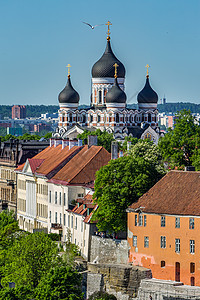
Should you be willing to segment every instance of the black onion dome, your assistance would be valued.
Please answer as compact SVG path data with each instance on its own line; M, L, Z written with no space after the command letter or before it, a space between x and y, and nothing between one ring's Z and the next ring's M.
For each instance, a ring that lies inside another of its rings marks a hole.
M149 81L149 76L147 75L146 79L146 83L144 87L140 93L138 94L137 99L138 103L157 103L158 101L158 96L156 92L151 88Z
M66 103L78 103L79 101L79 95L74 89L71 84L70 76L68 76L68 80L66 85L64 89L60 92L58 97L59 103L63 104Z
M114 78L114 70L113 66L116 62L119 66L117 71L118 73L118 77L123 78L125 77L125 68L123 64L117 59L113 52L111 48L110 40L108 38L107 43L107 45L104 53L100 59L93 65L92 70L92 76L93 78L110 77Z
M116 77L113 85L111 89L107 92L106 97L106 103L126 103L126 95L124 91L119 87L117 80L117 78Z

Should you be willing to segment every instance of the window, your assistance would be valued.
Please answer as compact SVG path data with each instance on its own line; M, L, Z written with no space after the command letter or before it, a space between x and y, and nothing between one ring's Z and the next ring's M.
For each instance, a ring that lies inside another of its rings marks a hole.
M189 218L189 229L194 229L194 218Z
M61 196L61 191L59 194L59 203L61 206L62 201Z
M175 220L175 228L180 228L180 217L176 217Z
M62 216L60 212L60 224L62 224Z
M66 215L64 213L64 218L63 221L65 227L66 224Z
M192 263L191 261L190 266L190 273L194 273L195 271L195 263Z
M190 240L190 253L193 254L195 253L195 241L194 240Z
M144 246L145 248L149 248L149 238L150 237L146 236L144 238Z
M142 226L143 224L143 215L139 214L139 226Z
M64 193L64 207L66 204L66 193Z
M165 236L161 236L161 248L166 248L166 237Z
M161 216L161 227L165 227L165 216Z
M71 228L73 228L73 216L71 216Z
M135 226L137 226L137 213L135 216Z
M165 261L161 261L161 268L164 268L165 266Z
M68 215L68 227L70 227L70 215Z
M117 112L116 117L116 123L119 123L119 114Z
M57 212L55 212L55 223L57 223Z
M144 215L144 226L145 228L147 223L146 216L147 215Z
M81 232L83 232L83 221L81 221Z
M175 239L175 251L176 253L180 253L180 239Z
M101 120L101 116L99 115L97 115L97 121L99 124Z
M57 204L57 190L55 193L55 204Z
M195 278L193 277L191 277L191 286L195 286Z
M51 224L51 211L49 211L49 218Z
M49 191L49 203L51 203L51 191Z
M77 229L77 218L76 216L75 223L75 229Z
M137 247L137 236L133 236L133 247Z

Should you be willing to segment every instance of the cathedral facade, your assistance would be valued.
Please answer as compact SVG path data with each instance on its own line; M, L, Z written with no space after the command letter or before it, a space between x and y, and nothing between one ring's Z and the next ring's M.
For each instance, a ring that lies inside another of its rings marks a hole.
M60 93L58 97L60 109L59 110L59 118L58 127L54 135L55 138L59 138L66 139L72 136L75 137L85 129L90 130L100 129L114 134L114 137L119 140L123 140L127 136L131 136L141 138L149 138L157 143L159 133L158 122L158 112L157 108L158 96L156 92L151 88L149 80L148 69L147 70L146 82L144 87L137 97L138 105L138 109L128 109L126 105L126 97L124 85L125 79L125 67L116 57L112 50L111 46L109 26L108 27L108 32L106 48L102 56L92 67L92 87L90 105L89 109L79 109L79 94L74 89L71 83L71 78L69 73L66 86Z

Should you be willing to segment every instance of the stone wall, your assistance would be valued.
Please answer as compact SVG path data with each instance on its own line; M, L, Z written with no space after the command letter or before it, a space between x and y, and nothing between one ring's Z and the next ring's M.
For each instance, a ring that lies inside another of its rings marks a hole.
M104 290L110 294L114 294L119 300L129 300L136 296L140 285L141 280L145 278L151 278L151 271L148 269L142 267L138 267L125 264L117 265L119 264L98 264L88 263L87 286L87 298L96 291L100 291Z
M167 280L151 279L142 279L141 282L138 292L137 300L149 299L154 300L177 300L175 299L184 300L188 299L192 300L196 299L200 299L200 287L194 286L183 285L183 284L184 283Z
M128 261L128 245L127 240L117 240L106 238L102 238L98 236L92 236L91 239L91 243L89 253L89 260L90 262L103 263L109 263L126 264Z

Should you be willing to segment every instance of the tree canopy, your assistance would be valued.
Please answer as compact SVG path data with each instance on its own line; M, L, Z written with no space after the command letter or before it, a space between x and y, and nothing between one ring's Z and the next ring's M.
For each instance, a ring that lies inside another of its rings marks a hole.
M194 116L188 111L184 110L179 112L176 116L176 122L174 130L170 129L167 134L163 137L159 139L159 145L158 143L159 148L164 160L168 162L170 168L181 167L192 165L194 165L198 171L200 168L200 151L199 153L200 145L200 128L196 121Z
M94 131L83 130L85 131L81 134L80 134L77 136L78 138L83 140L83 143L87 143L87 137L90 135L97 135L97 138L98 146L103 146L107 151L111 152L111 143L114 139L113 134L109 133L105 131L100 131L102 130L98 129Z
M105 166L100 169L96 174L94 199L98 204L98 208L92 218L98 221L97 226L100 231L118 232L126 230L126 208L134 202L154 185L165 173L164 168L159 163L160 156L157 147L150 142L141 140L141 142L134 145L128 155L111 161ZM154 153L155 149L157 153Z

